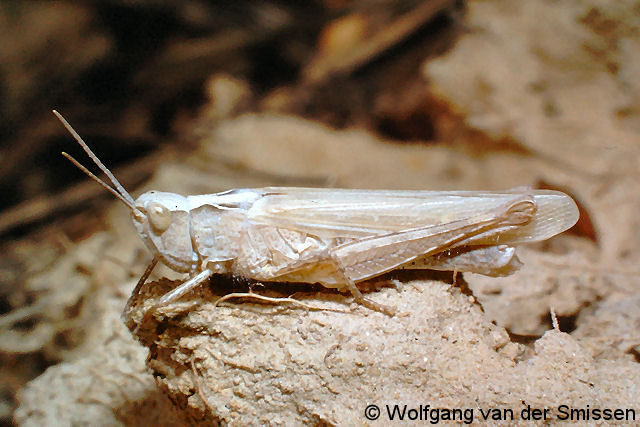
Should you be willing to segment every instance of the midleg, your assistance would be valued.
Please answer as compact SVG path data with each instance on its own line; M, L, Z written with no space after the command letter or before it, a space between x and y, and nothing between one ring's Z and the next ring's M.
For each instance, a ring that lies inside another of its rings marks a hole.
M394 316L396 311L394 307L389 306L377 303L363 296L362 292L359 290L354 281L349 278L345 273L345 268L340 264L340 259L332 256L332 261L336 266L338 271L343 277L343 282L354 297L355 301L368 308L374 311L381 312L390 316Z
M199 285L205 281L213 274L211 270L206 269L201 272L183 283L171 291L162 296L158 302L154 305L154 309L160 308L167 305L176 300Z

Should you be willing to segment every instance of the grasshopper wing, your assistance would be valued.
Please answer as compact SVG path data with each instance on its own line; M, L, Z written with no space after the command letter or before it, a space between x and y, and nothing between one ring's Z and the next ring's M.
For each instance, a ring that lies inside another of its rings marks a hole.
M543 240L566 230L576 223L579 213L574 201L564 193L546 190L532 190L505 192L360 190L280 187L269 187L256 191L261 195L252 205L248 212L249 219L253 222L302 232L321 237L361 238L432 225L438 225L473 217L484 212L488 213L520 198L523 194L533 196L537 209L531 221L527 224L475 244L516 244Z

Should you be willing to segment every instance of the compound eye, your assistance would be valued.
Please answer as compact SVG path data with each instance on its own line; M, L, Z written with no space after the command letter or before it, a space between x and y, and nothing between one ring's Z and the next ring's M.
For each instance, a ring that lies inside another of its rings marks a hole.
M160 233L164 232L171 225L172 215L171 211L164 206L158 203L152 202L147 205L147 215L150 223L154 230Z

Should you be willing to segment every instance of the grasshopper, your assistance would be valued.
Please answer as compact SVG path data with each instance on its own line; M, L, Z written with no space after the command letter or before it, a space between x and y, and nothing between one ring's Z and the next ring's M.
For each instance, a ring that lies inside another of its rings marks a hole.
M370 309L393 315L394 308L377 303L363 296L356 284L396 269L429 269L479 273L491 276L502 276L514 273L522 265L515 254L515 245L544 240L564 231L576 223L579 215L575 202L567 195L558 191L522 189L501 192L489 191L407 191L274 187L231 190L214 194L186 196L150 190L134 200L65 119L55 109L53 112L97 166L107 175L113 187L101 180L68 154L62 154L82 171L109 191L130 209L133 223L141 239L153 254L153 260L139 281L133 294L138 293L159 260L175 271L188 274L190 278L161 297L153 309L168 305L216 274L229 274L258 281L318 283L326 287L349 291L357 302Z

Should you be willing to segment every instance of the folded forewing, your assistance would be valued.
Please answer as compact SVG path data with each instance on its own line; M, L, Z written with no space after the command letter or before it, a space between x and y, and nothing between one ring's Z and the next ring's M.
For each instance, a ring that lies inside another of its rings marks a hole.
M480 213L488 213L520 198L524 194L533 195L538 210L530 223L505 233L498 237L492 236L490 241L477 243L496 244L512 244L542 240L564 231L575 223L578 217L577 207L570 197L560 192L545 190L526 190L522 192L428 191L361 190L271 187L257 190L261 195L250 208L248 214L252 222L290 229L322 237L337 237L360 238L368 236L379 235L431 225L443 224L476 216Z

